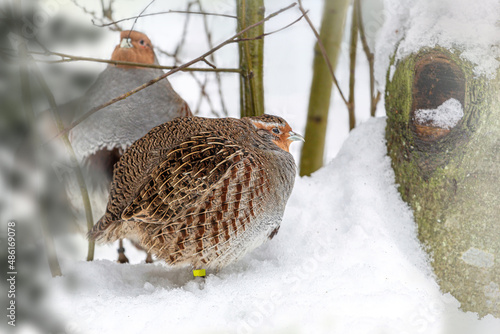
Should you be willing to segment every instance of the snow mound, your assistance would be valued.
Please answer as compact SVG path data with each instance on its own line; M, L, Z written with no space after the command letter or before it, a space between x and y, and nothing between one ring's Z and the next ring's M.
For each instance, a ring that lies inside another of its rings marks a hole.
M500 25L498 19L500 15L500 2L496 0L485 0L479 1L469 0L385 0L384 7L385 22L379 33L376 44L376 79L381 87L385 87L385 79L390 60L394 53L396 45L399 41L398 49L396 55L396 61L418 51L422 48L439 46L450 49L454 48L461 52L461 57L475 65L474 71L478 75L484 75L490 78L495 77L499 65L500 43Z
M187 268L172 269L159 262L152 264L118 264L109 260L89 262L63 263L64 277L51 280L49 305L82 333L260 333L264 332L325 333L445 333L460 333L464 329L479 333L499 333L500 320L488 317L478 322L475 314L458 311L459 303L451 296L442 294L432 275L427 259L417 240L415 225L409 208L401 199L396 187L384 139L385 119L372 119L353 130L336 159L311 177L298 178L288 204L280 231L274 239L260 247L239 262L218 272L208 273L206 279L193 279ZM117 257L115 251L109 259Z
M445 129L450 129L456 126L457 123L461 120L464 115L463 109L461 103L457 99L451 98L446 101L437 108L435 109L419 109L415 111L415 117L417 122L421 124L426 124L428 125Z

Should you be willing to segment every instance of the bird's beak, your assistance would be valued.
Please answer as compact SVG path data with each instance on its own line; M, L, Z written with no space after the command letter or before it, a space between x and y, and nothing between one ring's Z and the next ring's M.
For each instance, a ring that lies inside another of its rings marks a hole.
M295 141L300 141L305 142L305 140L303 136L292 131L289 131L289 135L288 140Z
M131 43L131 39L129 38L124 38L121 40L120 47L123 48L131 48L134 46Z

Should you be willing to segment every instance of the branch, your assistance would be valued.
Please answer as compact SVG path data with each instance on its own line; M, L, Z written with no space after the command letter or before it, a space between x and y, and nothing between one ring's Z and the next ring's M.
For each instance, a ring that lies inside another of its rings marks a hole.
M222 85L220 73L215 73L215 77L217 85L220 103L223 115L224 114L227 118L228 114L225 104L222 91ZM203 16L203 22L207 41L209 48L213 48L212 36L209 29L207 16ZM201 2L201 0L197 0L198 7L201 12L204 12ZM210 55L211 61L216 64L215 54ZM210 101L208 95L206 95L207 100L210 105ZM204 88L201 92L206 94ZM213 114L215 112L212 108Z
M178 68L177 66L165 66L153 64L148 64L132 62L111 60L107 59L103 59L87 57L75 56L62 53L49 51L45 52L46 53L32 51L29 53L37 55L52 55L61 57L63 59L57 60L48 60L36 59L37 62L50 63L60 63L78 61L85 61L102 63L106 63L116 65L124 65L147 68L166 69L170 70ZM242 71L239 69L223 68L183 68L182 71L188 71L211 72L220 72L239 73Z
M362 16L361 5L360 0L355 0L355 8L357 8L358 23L361 42L369 64L370 78L370 95L371 99L370 104L370 114L373 118L375 116L376 110L377 105L380 98L380 92L378 91L375 97L375 89L374 66L374 54L370 50L366 38Z
M303 13L301 16L289 24L279 29L266 33L256 36L252 38L239 38L232 41L231 42L231 43L247 41L250 41L264 38L265 37L279 32L285 29L286 29L299 21L306 16ZM306 13L308 12L307 10Z
M98 15L94 12L96 11L91 11L87 9L82 5L78 4L79 3L75 0L71 0L71 1L74 5L80 9L86 14L90 15L93 19L90 20L94 23L94 20L97 21L103 22L103 18L96 16ZM109 25L114 25L114 27L109 27L110 30L115 31L120 31L122 30L117 24L113 23ZM104 13L104 5L101 1L101 3L103 10L103 15ZM110 6L111 8L111 3Z
M173 10L169 10L167 11L166 11L141 15L140 16L141 17L145 17L149 16L167 14L172 13L191 14L195 14L209 16L215 16L231 18L236 19L237 17L233 15L215 13L199 12L191 11ZM100 27L105 27L119 23L125 21L139 18L139 16L134 16L135 17L131 17L118 20L110 23L104 24L96 24L93 20L92 22L95 26Z
M323 57L326 63L333 80L334 83L337 88L342 99L348 108L349 108L349 103L346 99L340 87L339 86L338 82L334 73L334 70L329 59L323 44L320 39L319 34L315 28L313 24L309 18L305 9L303 8L301 0L298 0L299 8L306 20L313 32L317 40L317 42Z
M135 19L133 25L132 23L132 27L129 32L128 38L130 38L130 34L132 33L134 27L137 22L137 21L143 14L147 9L147 8L153 4L155 0L151 0L151 1L139 14Z
M200 56L178 67L173 69L157 78L153 79L148 82L101 105L93 108L72 124L51 139L54 139L66 134L73 128L79 124L88 117L100 110L110 105L126 98L177 72L178 72L204 59L226 45L246 32L260 25L279 14L295 6L296 2L273 13L264 18L264 19L249 26Z
M350 62L349 67L350 71L349 80L349 95L348 99L349 125L349 130L353 130L356 124L355 113L355 80L356 60L358 40L358 14L357 7L359 4L356 0L353 5L352 15L351 19L350 44Z

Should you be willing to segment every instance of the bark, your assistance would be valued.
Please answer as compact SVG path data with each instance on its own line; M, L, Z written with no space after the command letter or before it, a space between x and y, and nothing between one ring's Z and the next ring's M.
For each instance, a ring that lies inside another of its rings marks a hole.
M300 176L309 175L323 166L325 141L332 86L332 78L325 61L320 51L318 44L316 42L313 66L313 77L311 87L306 128L305 135L305 142L302 149L302 153L300 165ZM348 0L325 0L321 25L320 35L320 39L325 49L333 68L335 69L341 45L346 14L350 1Z
M242 71L240 78L240 111L241 117L256 116L264 114L263 66L264 38L253 40L247 40L239 43L239 49L240 67ZM264 19L265 8L264 5L264 0L237 0L238 32L251 25ZM241 38L246 39L256 38L264 33L264 23L246 32Z
M443 292L449 292L460 301L463 310L477 312L481 317L490 314L500 318L500 226L498 222L500 215L500 194L499 190L500 180L500 75L493 79L475 75L471 64L461 58L459 53L437 47L433 49L424 49L395 64L396 69L392 79L389 74L385 97L388 116L386 134L388 150L402 197L412 207L418 228L418 236L430 255L434 271ZM427 124L419 124L414 118L414 112L419 109L435 108L450 98L455 98L463 104L464 116L452 129L443 129Z

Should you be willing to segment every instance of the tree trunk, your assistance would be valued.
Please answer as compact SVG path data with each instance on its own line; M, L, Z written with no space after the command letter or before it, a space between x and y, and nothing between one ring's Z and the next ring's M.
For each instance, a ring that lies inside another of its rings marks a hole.
M329 106L332 89L332 78L325 61L320 51L318 44L316 42L313 66L313 76L310 94L307 122L305 134L305 141L302 151L300 166L300 175L309 175L323 166L323 159ZM320 39L325 49L333 68L335 69L341 45L346 14L350 1L348 0L325 0L321 25L320 35Z
M264 38L259 39L243 41L239 43L239 51L240 67L242 71L240 78L240 113L241 117L264 115L263 65ZM251 25L264 19L265 8L264 5L264 0L237 0L238 32ZM241 37L245 39L257 37L264 33L264 23L250 30Z
M460 301L463 310L477 312L481 316L491 314L500 318L500 193L499 189L500 183L500 73L493 79L475 75L472 64L462 59L457 52L437 47L433 49L425 49L398 62L392 80L388 81L386 89L386 108L388 116L386 134L388 150L402 197L412 207L418 228L418 235L432 259L432 265L443 292L449 292ZM451 97L461 102L464 114L457 124L449 129L420 121L414 116L418 109L435 109Z

